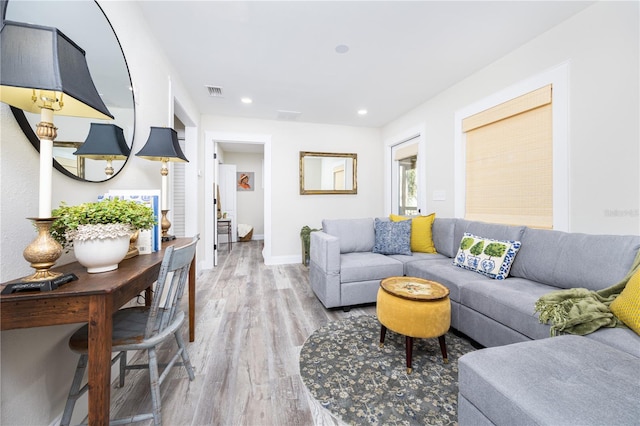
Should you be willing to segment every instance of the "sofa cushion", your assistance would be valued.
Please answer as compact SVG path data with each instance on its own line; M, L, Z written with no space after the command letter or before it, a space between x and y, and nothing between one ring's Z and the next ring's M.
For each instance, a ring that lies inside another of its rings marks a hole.
M426 216L416 216L408 217L391 214L389 217L391 221L395 222L411 220L411 252L430 253L436 253L432 235L432 228L435 217L435 213L431 214Z
M497 240L521 240L525 227L523 226L515 226L475 221L471 221L466 228L465 232Z
M620 295L616 297L614 301L610 304L610 309L613 314L628 327L638 334L640 334L640 268L635 273L629 280Z
M640 360L628 354L581 336L568 335L484 349L463 355L459 360L459 393L495 425L626 425L637 424L640 413L638 397L640 378Z
M634 331L625 327L621 327L605 328L603 327L592 333L586 335L585 337L603 343L634 356L640 359L640 339Z
M387 255L398 254L411 255L411 230L412 224L410 220L406 220L398 222L386 221L382 221L376 218L374 222L375 236L375 241L373 249L373 253L378 253Z
M437 259L442 260L446 260L450 263L451 259L446 256L442 255L438 253L429 253L413 252L411 256L403 255L390 255L388 256L405 264L411 262L422 260L435 260Z
M437 282L447 287L450 291L450 299L457 302L461 300L461 288L471 282L477 281L487 281L491 279L461 268L455 267L452 263L450 258L435 258L428 260L421 260L405 263L405 275L429 280Z
M449 218L435 218L432 228L432 236L435 248L437 252L451 258L455 256L460 241L454 242L454 230L457 219Z
M403 276L403 264L393 258L380 254L369 252L354 252L352 253L346 253L341 255L341 283L345 283L372 280L378 280L392 276Z
M471 270L495 279L503 280L508 276L511 266L520 247L520 241L496 240L474 235L469 233L465 233L462 239L456 256L453 262L456 266Z
M621 280L629 271L640 246L640 236L624 236L585 234L527 228L522 236L522 246L512 266L510 276L525 278L560 288L582 287L592 290L599 290L610 286Z
M374 223L373 218L364 218L360 219L326 219L322 221L322 227L324 232L340 239L340 253L361 252L368 252L372 251L375 242L374 227Z
M460 302L465 306L498 322L532 339L546 338L550 336L550 326L546 324L541 324L533 308L536 300L543 295L555 289L547 285L519 278L510 277L506 280L495 280L487 278L466 283L461 286Z

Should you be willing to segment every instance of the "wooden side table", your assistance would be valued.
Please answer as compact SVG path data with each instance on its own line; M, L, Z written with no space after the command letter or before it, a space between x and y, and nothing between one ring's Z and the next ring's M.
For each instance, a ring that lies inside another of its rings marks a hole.
M413 277L390 277L381 281L377 297L377 315L381 325L380 345L383 346L387 328L405 336L407 374L412 372L412 358L413 338L429 338L438 337L444 363L448 362L446 349L445 334L450 329L451 311L448 288L436 282Z

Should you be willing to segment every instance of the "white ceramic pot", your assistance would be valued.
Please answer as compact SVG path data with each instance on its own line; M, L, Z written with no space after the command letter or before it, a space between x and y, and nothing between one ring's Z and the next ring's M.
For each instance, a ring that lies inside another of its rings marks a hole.
M105 272L117 269L119 264L128 253L130 236L121 237L98 239L91 239L84 241L74 241L74 254L79 263L87 268L87 272L92 273L96 273Z

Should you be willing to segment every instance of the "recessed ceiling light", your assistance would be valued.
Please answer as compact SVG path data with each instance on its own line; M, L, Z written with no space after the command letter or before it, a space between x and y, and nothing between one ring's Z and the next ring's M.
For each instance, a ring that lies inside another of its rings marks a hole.
M358 114L361 115L365 115L369 112L365 109L360 109L359 111L358 109Z
M242 99L241 97L241 102L246 104L250 104L252 103L252 99L247 97L243 97Z
M335 51L340 54L343 54L348 52L349 50L349 46L342 44L336 46Z

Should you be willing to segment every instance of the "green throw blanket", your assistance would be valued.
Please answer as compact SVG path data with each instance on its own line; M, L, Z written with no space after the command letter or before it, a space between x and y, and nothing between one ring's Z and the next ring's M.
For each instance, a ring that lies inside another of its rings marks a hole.
M613 314L609 308L610 304L622 291L631 277L640 266L640 251L639 251L629 272L621 281L610 287L596 291L589 290L584 288L573 288L551 292L539 298L535 305L535 312L540 312L539 319L541 323L551 322L550 335L555 336L560 332L579 335L584 335L593 332L602 327L615 327L623 325Z

